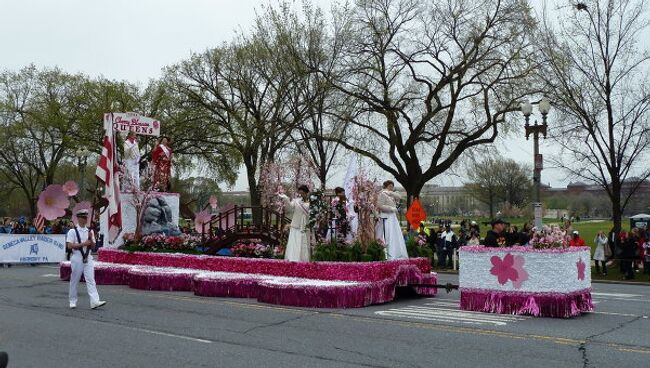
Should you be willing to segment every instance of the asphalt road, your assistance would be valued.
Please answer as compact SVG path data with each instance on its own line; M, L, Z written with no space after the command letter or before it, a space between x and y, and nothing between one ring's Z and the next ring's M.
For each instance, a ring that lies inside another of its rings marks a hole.
M99 286L100 295L110 303L101 310L90 310L84 287L77 310L67 309L67 283L58 280L58 268L53 266L0 268L0 350L9 352L11 368L48 367L324 367L524 367L528 368L573 367L650 367L650 286L593 284L597 311L574 319L561 320L462 312L458 310L458 293L442 294L433 298L419 298L406 295L393 303L354 310L312 310L264 305L251 300L196 297L190 293L145 292L122 286ZM455 276L441 275L442 282L455 281Z

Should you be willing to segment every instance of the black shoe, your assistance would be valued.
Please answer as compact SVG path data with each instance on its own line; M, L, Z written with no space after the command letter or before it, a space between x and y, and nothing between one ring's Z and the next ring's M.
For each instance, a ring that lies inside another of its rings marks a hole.
M8 364L8 354L5 352L0 352L0 368L6 368Z

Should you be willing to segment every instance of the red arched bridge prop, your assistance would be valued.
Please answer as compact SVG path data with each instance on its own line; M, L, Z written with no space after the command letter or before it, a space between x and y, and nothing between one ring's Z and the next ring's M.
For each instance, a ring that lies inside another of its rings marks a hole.
M282 214L265 207L257 206L236 206L224 211L213 217L209 223L204 224L204 229L203 233L205 252L207 254L215 254L220 250L224 248L228 248L238 242L248 240L258 240L267 244L276 246L286 242L288 232L285 229L290 222L290 220Z

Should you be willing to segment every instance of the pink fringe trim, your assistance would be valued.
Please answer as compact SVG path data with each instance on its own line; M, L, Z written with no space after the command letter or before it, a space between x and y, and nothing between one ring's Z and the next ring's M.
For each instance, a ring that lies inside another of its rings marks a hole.
M536 293L514 292L474 289L461 289L461 309L466 310L484 312L505 314L528 315L539 317L568 318L578 316L584 312L592 311L594 307L592 301L591 288L569 293Z
M129 281L129 271L134 267L127 265L110 264L99 262L95 262L94 268L95 270L95 278L96 284L105 285L128 285ZM71 265L69 261L65 261L60 263L60 280L69 281L71 276ZM85 282L83 274L80 281Z

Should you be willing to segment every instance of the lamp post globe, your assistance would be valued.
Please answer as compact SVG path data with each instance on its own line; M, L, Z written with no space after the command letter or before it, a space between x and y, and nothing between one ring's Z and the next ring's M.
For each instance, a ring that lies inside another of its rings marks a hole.
M531 103L529 101L525 101L521 103L520 106L521 111L526 118L530 117L530 116L532 113L533 108Z
M539 110L542 115L547 115L550 111L551 107L550 102L548 98L544 96L540 101L539 104Z

